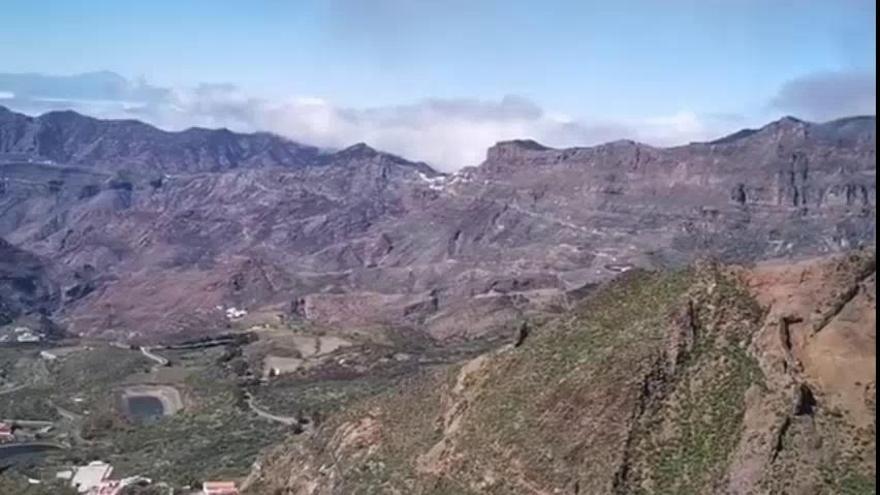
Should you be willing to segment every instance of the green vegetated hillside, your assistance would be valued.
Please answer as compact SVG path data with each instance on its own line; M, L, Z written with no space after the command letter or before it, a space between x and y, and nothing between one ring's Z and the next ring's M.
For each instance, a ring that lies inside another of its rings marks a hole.
M874 395L874 381L874 367L853 354L852 373L822 367L821 356L865 352L864 339L874 340L874 252L863 252L787 265L742 269L706 264L675 272L630 271L593 294L569 314L530 329L524 341L455 366L434 368L396 389L328 419L314 436L290 440L267 454L246 484L251 493L339 494L556 494L875 493ZM775 290L788 294L772 300Z
M59 493L66 482L55 479L55 471L67 470L93 460L102 460L112 464L117 477L142 476L178 487L206 479L234 479L247 474L254 459L261 450L275 441L284 430L284 426L256 417L243 403L237 377L225 364L226 347L217 347L188 351L160 351L174 361L172 366L157 366L137 350L122 349L103 344L50 348L62 357L51 361L41 358L38 349L0 348L0 375L13 385L0 390L0 418L55 422L41 439L66 447L33 461L22 461L4 472L0 465L0 494L35 493ZM128 387L158 386L176 389L181 394L184 407L175 414L151 421L139 422L128 417L120 395ZM42 485L28 485L27 477L42 480ZM28 490L8 488L20 485Z

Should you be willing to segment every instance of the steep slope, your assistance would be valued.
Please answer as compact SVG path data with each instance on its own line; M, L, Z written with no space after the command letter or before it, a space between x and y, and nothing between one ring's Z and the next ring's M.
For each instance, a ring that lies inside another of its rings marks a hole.
M500 143L491 149L484 164L463 174L463 183L480 189L480 196L508 203L508 209L523 210L555 220L562 230L581 228L589 231L626 233L639 244L666 246L671 253L710 248L730 258L762 257L847 246L873 237L872 217L875 203L875 118L855 118L818 125L786 118L738 137L729 137L714 143L659 149L626 140L589 148L551 149L519 141Z
M0 207L6 208L2 223L10 240L55 260L70 273L92 272L95 290L85 294L70 291L68 312L75 331L130 328L142 332L176 332L181 318L198 327L199 311L212 310L218 303L246 307L282 302L286 305L299 294L325 289L346 279L344 271L353 266L363 267L387 252L382 236L370 237L367 229L380 218L391 218L405 213L407 197L401 191L403 179L420 180L418 169L396 163L395 159L376 152L353 154L342 151L337 163L322 167L307 167L293 171L277 168L220 174L194 174L166 178L160 183L123 182L87 170L36 165L0 166L7 178L5 195L0 195ZM142 317L150 314L166 316L158 319ZM147 321L153 321L149 327L137 327Z
M48 270L44 263L34 255L16 248L0 237L0 326L10 323L20 316L31 315L47 315L57 308L58 301L58 294Z
M303 494L454 494L483 493L514 494L873 493L875 465L875 258L872 250L794 263L771 262L747 269L705 264L678 272L630 272L607 285L571 312L533 330L521 345L502 349L457 366L432 370L401 387L332 417L312 437L296 437L267 453L246 482L250 493Z
M0 167L0 236L53 262L65 277L62 315L76 332L136 339L160 339L195 331L216 332L226 325L218 306L231 306L346 327L390 326L423 332L439 340L476 337L508 328L507 323L532 314L563 311L570 303L569 295L634 267L651 268L680 265L708 253L729 261L821 253L875 242L875 119L870 117L815 124L786 119L715 142L661 149L630 142L557 150L529 141L502 142L489 150L486 163L451 176L359 144L337 152L314 153L279 138L214 131L164 132L136 122L101 121L68 113L32 118L0 111L0 135L8 155ZM267 152L263 140L290 152ZM44 162L47 154L67 163ZM217 142L251 143L216 147ZM89 272L87 283L73 277Z

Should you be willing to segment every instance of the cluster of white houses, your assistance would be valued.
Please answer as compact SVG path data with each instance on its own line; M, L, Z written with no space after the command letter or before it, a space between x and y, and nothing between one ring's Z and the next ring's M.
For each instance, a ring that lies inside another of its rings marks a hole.
M125 487L138 484L147 485L153 483L150 479L138 476L115 479L111 478L113 467L109 464L102 461L94 461L70 471L62 471L57 473L58 478L69 480L70 486L76 489L82 495L119 495ZM235 482L223 481L207 481L203 483L200 491L193 492L193 495L199 494L204 495L239 495L239 491Z

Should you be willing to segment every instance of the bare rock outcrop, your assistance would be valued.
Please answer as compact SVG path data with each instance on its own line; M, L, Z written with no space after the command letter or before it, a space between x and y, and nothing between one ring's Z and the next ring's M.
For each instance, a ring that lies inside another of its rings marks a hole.
M276 447L250 480L250 492L298 494L385 493L439 494L444 493L598 493L726 493L730 494L831 493L872 489L875 466L873 403L864 392L875 387L874 338L874 251L862 251L834 257L790 262L773 261L742 269L708 263L679 273L631 273L593 293L571 313L538 327L521 346L508 346L451 368L427 372L396 390L333 417L307 441ZM780 315L801 320L791 332L806 332L788 344L779 332ZM805 321L825 321L818 330ZM828 364L846 358L847 366Z
M788 118L712 142L662 149L626 140L596 146L556 149L526 140L499 143L488 151L485 162L452 175L359 144L337 151L322 151L271 135L200 129L169 133L135 121L103 121L64 111L33 117L0 110L0 238L51 263L70 295L63 298L57 315L76 331L117 338L167 339L190 330L224 331L223 322L207 317L217 305L243 307L252 312L288 304L292 298L326 302L337 309L312 312L315 324L335 325L347 306L358 308L343 321L407 328L440 339L481 337L528 316L560 312L577 288L599 283L630 269L678 266L710 254L726 261L751 261L783 256L819 255L875 242L875 118L859 117L818 124ZM74 279L88 265L94 273L86 283ZM150 308L151 318L143 318L131 300ZM417 305L435 291L437 305Z

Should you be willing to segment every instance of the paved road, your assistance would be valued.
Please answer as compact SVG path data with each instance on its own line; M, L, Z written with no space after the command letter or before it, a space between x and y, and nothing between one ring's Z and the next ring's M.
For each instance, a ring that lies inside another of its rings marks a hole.
M53 404L58 413L65 419L72 422L78 421L82 419L81 415L76 414L57 405Z
M70 432L75 443L80 444L88 444L92 442L86 440L82 437L81 433L83 416L79 414L75 413L53 403L52 405L63 419L65 421L70 423Z
M250 409L259 416L269 420L277 422L289 426L294 425L299 423L299 419L295 417L275 415L256 405L253 397L249 392L247 395L247 403Z
M2 390L0 390L0 396L12 393L18 390L25 388L28 384L21 384Z
M142 346L140 348L141 353L146 357L156 362L160 366L166 366L169 364L169 360L163 357L158 355L151 352L149 348Z
M50 426L54 426L55 423L51 421L34 420L12 419L0 419L0 422L11 424L16 424L21 426L37 428L41 428Z

